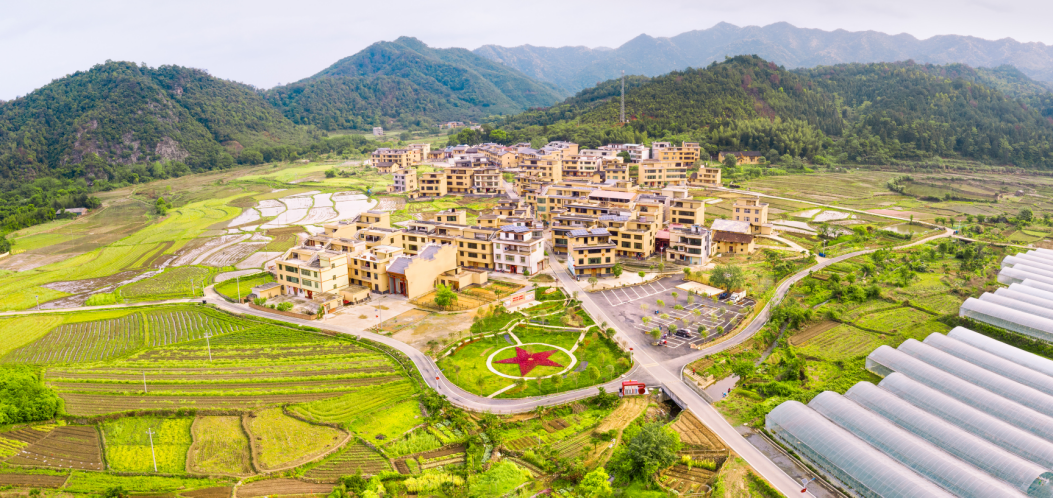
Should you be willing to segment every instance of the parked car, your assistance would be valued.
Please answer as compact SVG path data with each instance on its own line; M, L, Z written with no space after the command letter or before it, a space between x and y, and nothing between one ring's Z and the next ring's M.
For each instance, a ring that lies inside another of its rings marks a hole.
M678 336L679 337L688 339L692 338L692 335L688 330L684 329L680 329L676 331L674 335Z

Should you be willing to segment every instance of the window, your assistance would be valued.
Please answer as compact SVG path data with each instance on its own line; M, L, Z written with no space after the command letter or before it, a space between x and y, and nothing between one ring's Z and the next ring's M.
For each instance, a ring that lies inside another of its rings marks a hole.
M642 244L640 243L635 243L634 246L635 249L642 249Z
M601 264L602 261L601 258L589 258L588 260L590 265L594 265Z
M642 235L635 235L634 238L636 240L642 240Z
M606 257L606 261L604 262L609 263L611 262L611 258L610 257Z
M740 212L740 210L741 209L737 208L736 207L735 212Z
M623 241L621 245L624 248L630 248L631 246L630 242L624 241Z

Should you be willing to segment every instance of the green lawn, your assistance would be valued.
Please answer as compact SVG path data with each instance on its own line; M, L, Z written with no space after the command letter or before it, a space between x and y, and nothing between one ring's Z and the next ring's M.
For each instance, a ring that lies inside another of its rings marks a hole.
M242 300L252 292L252 287L258 286L267 283L274 282L274 277L269 273L259 273L259 274L244 276L239 279L230 279L215 285L214 289L219 293L231 299L236 300L239 295L239 289Z

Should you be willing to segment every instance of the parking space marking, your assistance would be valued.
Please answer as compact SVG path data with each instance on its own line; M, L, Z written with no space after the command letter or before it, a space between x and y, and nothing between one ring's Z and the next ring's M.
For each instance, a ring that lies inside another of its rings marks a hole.
M639 298L644 297L639 294L639 292L634 288L636 287L628 287L628 289L632 290L638 299Z
M614 307L614 303L610 300L610 298L607 294L607 292L601 292L607 300L610 305Z

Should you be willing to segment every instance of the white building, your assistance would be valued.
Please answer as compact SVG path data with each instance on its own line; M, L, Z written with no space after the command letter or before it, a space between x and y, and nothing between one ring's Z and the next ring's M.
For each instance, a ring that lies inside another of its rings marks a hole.
M628 152L630 156L630 162L637 163L651 158L651 149L641 144L610 144L599 147L600 150L608 150L615 151L616 154L620 152Z
M523 224L509 225L501 227L499 237L494 240L494 261L497 270L507 272L532 275L545 269L544 241L542 228L528 227Z
M384 131L382 127L374 127L373 130L373 135L376 136L384 136Z

